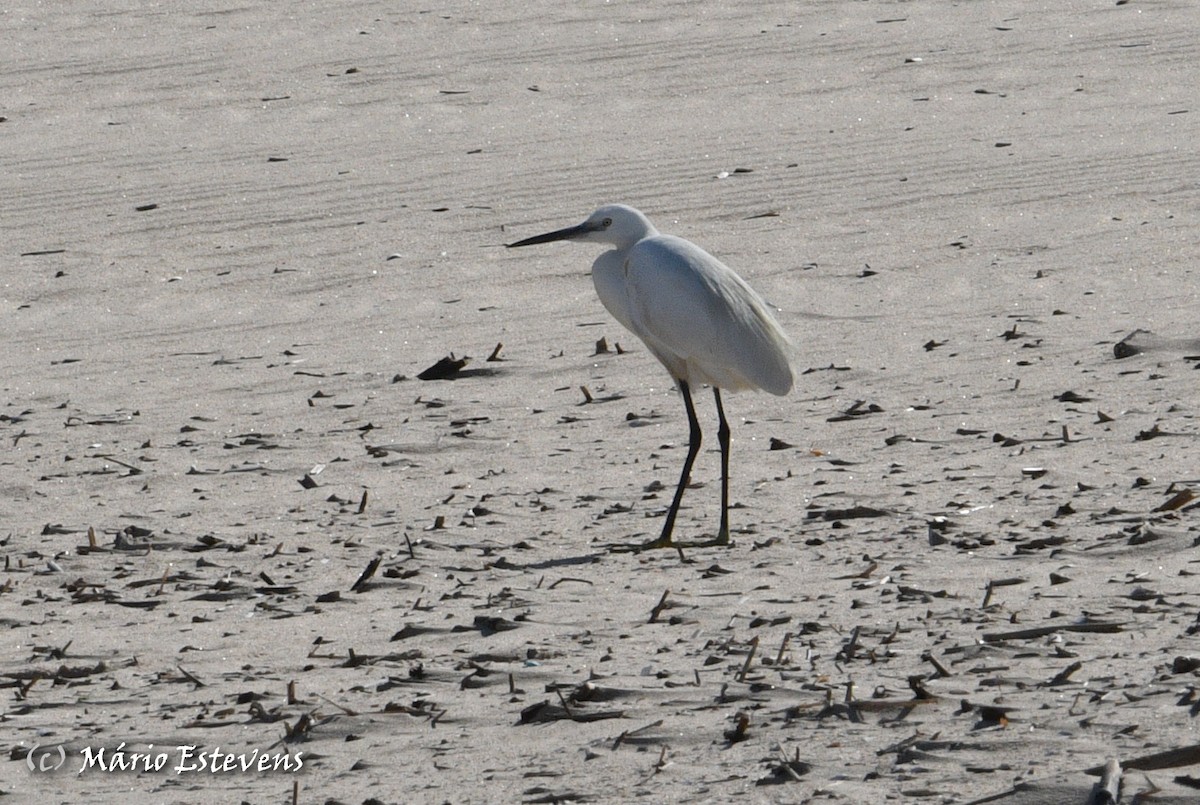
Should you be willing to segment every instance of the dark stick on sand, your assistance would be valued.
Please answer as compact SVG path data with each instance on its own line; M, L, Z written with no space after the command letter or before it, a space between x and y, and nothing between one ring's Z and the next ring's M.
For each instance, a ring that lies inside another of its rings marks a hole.
M657 622L661 613L666 606L667 599L669 594L669 590L665 590L657 605L652 610L648 622L653 623Z
M736 678L740 682L744 682L747 673L756 654L760 639L756 636L750 640L750 650L744 663Z
M381 557L377 556L371 560L350 589L355 592L359 592L365 589L366 584L375 574L381 562Z

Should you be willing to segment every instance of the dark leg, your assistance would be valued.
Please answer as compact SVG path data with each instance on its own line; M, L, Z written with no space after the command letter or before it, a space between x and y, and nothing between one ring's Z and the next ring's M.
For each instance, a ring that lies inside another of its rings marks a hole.
M719 532L713 542L717 545L729 545L728 495L729 477L730 443L730 429L723 408L721 396L718 387L713 389L719 420L718 438L721 454L721 511Z
M715 538L707 541L690 543L673 541L672 535L684 492L689 482L693 465L701 446L702 434L688 384L680 379L678 386L684 401L689 424L689 447L673 499L667 513L661 535L655 540L641 545L623 546L614 546L614 550L625 552L664 548L676 548L683 559L683 547L694 547L725 546L729 544L728 492L731 431L725 414L719 389L713 388L719 420L718 438L721 452L721 513L719 530Z
M672 537L675 522L685 489L689 482L692 468L701 445L702 435L688 384L680 379L678 386L684 401L689 424L689 447L672 503L667 513L662 532L659 538L644 547L648 548L675 547Z

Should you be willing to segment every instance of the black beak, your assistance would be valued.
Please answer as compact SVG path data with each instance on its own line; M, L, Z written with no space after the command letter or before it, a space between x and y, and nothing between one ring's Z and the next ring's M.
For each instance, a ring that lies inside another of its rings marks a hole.
M520 247L576 238L581 236L595 229L586 222L578 225L535 236L506 245L507 248Z

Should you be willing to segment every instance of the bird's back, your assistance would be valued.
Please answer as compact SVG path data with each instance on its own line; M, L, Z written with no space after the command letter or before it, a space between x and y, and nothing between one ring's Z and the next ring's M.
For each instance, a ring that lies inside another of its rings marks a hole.
M628 249L605 255L624 258L620 260L626 298L626 322L620 314L616 317L640 337L677 379L733 390L758 388L782 396L793 388L792 344L764 301L739 275L695 244L671 235L656 235L642 239Z

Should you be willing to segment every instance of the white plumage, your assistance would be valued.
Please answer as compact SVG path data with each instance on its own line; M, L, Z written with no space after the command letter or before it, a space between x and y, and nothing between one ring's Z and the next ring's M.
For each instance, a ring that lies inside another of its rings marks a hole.
M604 243L614 248L601 254L593 264L593 282L603 304L621 324L640 338L674 378L684 399L690 426L689 453L660 538L642 547L679 547L670 535L702 436L689 391L700 384L712 386L720 421L719 435L722 457L722 506L720 531L710 544L728 544L728 477L729 431L719 390L758 389L785 396L793 387L792 344L762 298L734 271L695 244L678 237L660 234L640 211L624 205L608 205L598 209L581 224L512 243L511 248L562 240Z

